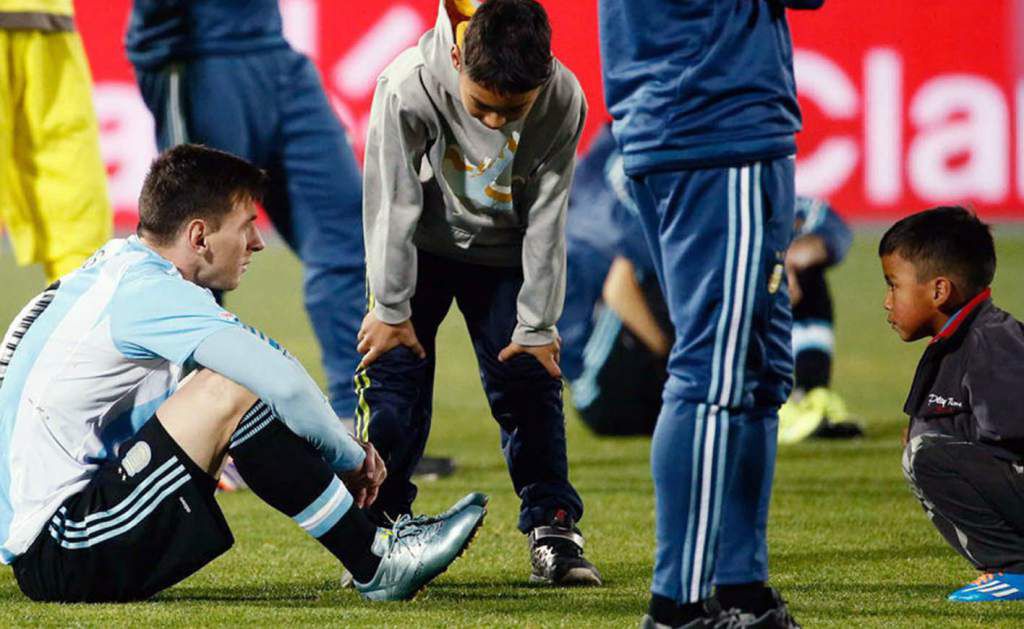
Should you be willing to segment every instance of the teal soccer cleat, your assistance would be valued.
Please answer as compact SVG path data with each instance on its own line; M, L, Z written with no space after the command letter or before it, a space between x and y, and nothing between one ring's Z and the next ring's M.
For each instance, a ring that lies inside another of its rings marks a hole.
M985 573L974 581L950 594L948 598L950 601L963 602L984 602L1020 600L1024 599L1024 573Z
M454 560L467 548L483 521L486 511L482 506L471 504L443 519L413 518L407 515L400 517L390 529L379 528L371 550L382 558L376 574L368 583L353 582L354 587L367 599L381 601L411 600L433 579L445 571Z
M489 501L489 496L480 492L473 492L468 494L455 503L447 510L431 518L427 515L428 519L445 519L451 517L460 511L470 506L476 506L485 509Z
M468 494L456 502L447 510L443 512L432 516L428 515L422 515L409 518L412 523L423 525L432 524L444 519L450 518L466 507L475 506L482 508L486 511L486 507L489 501L489 496L480 492L473 492ZM342 588L352 587L353 583L353 576L347 569L343 569L340 584Z

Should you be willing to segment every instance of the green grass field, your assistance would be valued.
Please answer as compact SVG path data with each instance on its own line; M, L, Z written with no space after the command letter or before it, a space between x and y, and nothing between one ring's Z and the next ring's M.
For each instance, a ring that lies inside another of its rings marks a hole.
M290 521L246 492L220 497L237 539L235 548L197 575L144 604L51 606L31 603L21 595L9 570L0 570L0 625L265 626L422 626L635 627L645 609L653 554L653 505L646 439L598 440L569 412L568 422L571 475L588 509L582 525L588 540L587 554L602 571L607 584L601 589L553 590L527 585L529 566L525 538L514 528L518 508L498 445L498 429L487 410L461 317L454 310L441 331L434 425L428 453L455 457L460 468L455 477L421 485L418 510L437 512L470 490L483 490L492 496L487 522L467 554L412 604L371 604L337 585L340 565ZM945 595L976 574L942 542L901 478L899 434L905 422L901 408L922 344L903 345L887 327L881 306L884 287L874 252L879 232L861 231L847 262L831 275L839 319L835 385L866 424L869 438L852 443L805 443L780 450L770 526L772 583L781 589L804 627L1024 627L1024 603L971 605L946 603ZM229 298L229 306L243 318L278 339L320 377L318 350L301 306L300 271L295 259L279 245L258 256L242 288ZM1024 317L1024 230L1008 227L996 230L1000 265L994 292L997 304ZM0 255L0 320L5 325L43 282L37 270L15 270L9 251Z

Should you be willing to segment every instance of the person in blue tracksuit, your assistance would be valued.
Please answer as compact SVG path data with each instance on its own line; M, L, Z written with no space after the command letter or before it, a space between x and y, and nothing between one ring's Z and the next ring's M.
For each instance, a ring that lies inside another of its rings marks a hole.
M706 628L730 612L746 625L797 627L778 593L767 585L766 523L774 466L778 410L791 388L793 363L790 342L791 316L783 262L793 227L795 134L801 126L792 67L792 46L785 14L786 5L818 6L822 0L704 0L684 3L661 0L599 0L599 19L605 93L633 199L637 204L675 331L661 411L651 446L656 502L656 552L651 602L645 624Z
M672 330L635 207L628 194L621 156L608 125L604 126L576 167L566 227L567 253L567 280L565 304L558 325L563 343L561 361L562 371L572 390L572 402L582 420L594 433L605 435L651 434L661 405L661 392L666 376L665 363Z
M601 131L577 166L567 224L568 281L565 306L559 324L563 340L562 370L571 387L573 403L582 421L598 435L651 435L660 411L668 354L674 333L645 242L636 209L625 188L626 176L609 125ZM833 344L833 305L825 272L843 260L852 242L852 232L842 218L825 200L796 196L793 241L787 251L786 268L793 311L794 390L780 412L780 444L808 437L840 439L862 436L860 426L849 420L843 402L830 387Z
M267 171L271 182L263 205L275 227L299 257L304 267L305 304L320 345L331 404L340 418L354 416L355 394L351 375L359 362L355 339L365 310L365 258L362 237L361 176L344 130L331 107L314 64L285 41L277 0L211 0L200 2L177 0L135 0L124 43L146 105L154 115L159 149L187 142L203 144L241 156Z

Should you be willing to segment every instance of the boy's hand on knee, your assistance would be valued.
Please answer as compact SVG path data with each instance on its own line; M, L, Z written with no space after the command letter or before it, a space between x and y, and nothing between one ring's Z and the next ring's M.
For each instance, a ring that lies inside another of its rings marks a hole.
M355 470L342 474L341 477L352 496L357 507L364 508L373 504L378 494L379 488L386 478L387 474L386 467L380 456L371 443L359 441L359 445L365 450L366 456L362 465Z
M501 351L498 356L499 362L505 362L519 354L528 354L534 356L554 379L563 376L559 366L560 354L560 339L556 337L550 344L535 346L523 346L513 341Z
M408 347L420 358L426 358L426 352L418 340L410 319L401 323L392 325L379 320L372 311L365 316L357 337L358 341L357 349L363 356L358 368L363 368L373 363L383 354L400 345Z

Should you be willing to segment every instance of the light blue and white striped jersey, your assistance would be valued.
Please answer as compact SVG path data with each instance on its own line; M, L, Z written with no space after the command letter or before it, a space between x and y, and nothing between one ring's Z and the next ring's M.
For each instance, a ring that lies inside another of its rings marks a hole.
M184 279L174 265L133 237L110 241L84 265L28 304L11 325L0 348L0 559L7 564L24 552L64 500L84 488L101 463L115 456L119 445L134 435L176 389L197 346L213 332L242 325L236 317L219 306L210 291Z

